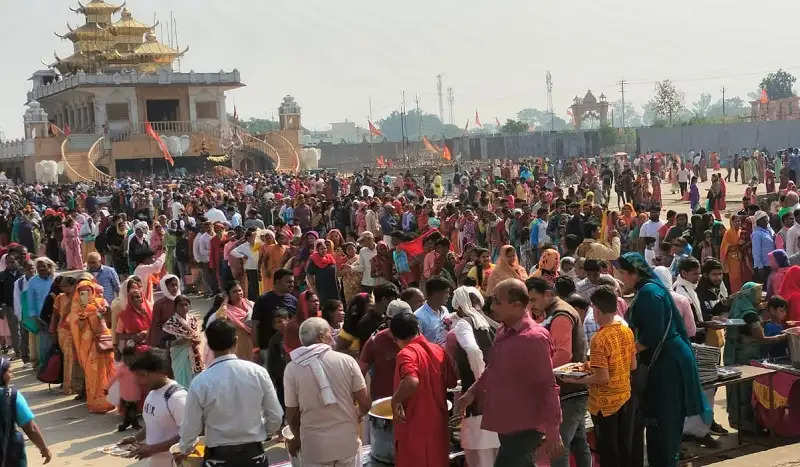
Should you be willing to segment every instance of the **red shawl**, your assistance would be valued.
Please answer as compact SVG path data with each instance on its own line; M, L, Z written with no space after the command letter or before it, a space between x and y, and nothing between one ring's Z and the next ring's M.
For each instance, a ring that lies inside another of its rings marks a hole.
M324 254L326 255L320 255L316 250L310 255L310 259L318 268L323 269L331 265L336 264L336 261L333 255L329 253Z
M152 312L146 303L141 304L143 313L136 309L129 303L127 307L120 313L119 318L122 321L125 334L133 334L149 330L152 320Z

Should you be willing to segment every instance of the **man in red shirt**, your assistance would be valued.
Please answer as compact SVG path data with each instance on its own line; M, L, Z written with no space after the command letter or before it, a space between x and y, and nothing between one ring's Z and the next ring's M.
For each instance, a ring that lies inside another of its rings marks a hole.
M554 350L548 331L532 319L527 311L529 296L525 283L516 279L506 279L496 286L492 304L493 318L502 323L496 335L489 364L479 379L458 401L459 409L462 413L479 396L483 415L481 429L498 432L500 447L495 465L533 466L536 450L541 445L547 457L554 458L564 450L560 434L560 426L562 418L559 396L559 389L553 374L552 357Z
M400 349L395 342L391 331L388 327L375 332L364 344L358 361L363 374L372 370L370 386L370 394L373 401L387 397L392 396L394 388L394 376L397 353ZM402 300L397 299L390 302L386 309L385 315L388 321L396 315L404 312L412 313L413 311L410 305Z
M445 389L455 387L457 380L456 371L441 346L429 342L420 334L418 320L412 313L401 313L392 318L390 328L396 343L402 349L397 353L394 382L395 391L391 401L394 424L395 452L395 466L400 467L417 467L421 466L442 467L449 465L449 446L448 413Z
M663 226L659 228L658 235L658 243L663 242L667 234L671 228L675 225L676 211L672 210L668 210L666 215L667 221Z

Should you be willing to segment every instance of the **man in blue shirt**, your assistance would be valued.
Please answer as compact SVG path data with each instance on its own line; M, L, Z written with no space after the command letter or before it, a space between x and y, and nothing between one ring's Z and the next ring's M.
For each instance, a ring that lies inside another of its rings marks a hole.
M761 284L765 284L770 271L769 269L768 254L775 249L774 235L769 225L769 216L766 212L759 210L754 215L755 228L751 235L754 273L753 280Z
M419 322L421 332L426 339L432 343L444 346L449 325L444 322L448 316L448 311L445 305L450 295L450 283L446 280L440 277L433 277L426 282L427 301L420 308L415 311L415 315Z
M99 285L103 287L103 294L105 299L109 306L119 293L120 287L120 283L118 275L115 269L101 264L101 258L99 253L93 252L88 254L87 259L87 271L92 274Z

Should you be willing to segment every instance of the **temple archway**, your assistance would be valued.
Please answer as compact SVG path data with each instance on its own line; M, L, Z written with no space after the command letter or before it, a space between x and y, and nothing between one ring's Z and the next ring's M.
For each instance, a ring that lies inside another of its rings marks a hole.
M590 119L595 120L599 120L599 125L602 126L608 123L607 117L608 109L608 102L605 95L601 93L599 101L595 97L589 89L583 98L576 96L573 100L573 104L569 107L572 114L574 127L580 129L584 120Z

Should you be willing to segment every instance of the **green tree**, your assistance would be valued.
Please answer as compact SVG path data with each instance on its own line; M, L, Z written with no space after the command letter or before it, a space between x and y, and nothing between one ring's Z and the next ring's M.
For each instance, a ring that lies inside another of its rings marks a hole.
M684 108L683 102L684 98L683 93L678 90L670 80L665 80L660 82L656 82L654 91L655 93L651 99L653 110L657 116L665 120L671 125L676 118Z
M712 96L707 93L701 93L698 100L692 104L692 111L695 117L700 118L704 118L709 116L709 111L712 105Z
M759 85L761 89L766 89L768 97L772 100L790 97L794 95L792 87L796 80L796 77L784 70L779 69L775 72L770 73L763 78Z
M552 129L556 131L561 131L570 129L570 125L565 120L558 116L554 115L551 123L551 116L549 112L533 108L527 108L518 112L517 119L522 122L527 123L529 127L537 130L550 131L552 122Z
M240 120L239 125L249 133L252 134L261 134L280 129L280 124L276 121L267 119L251 118L248 120ZM232 115L230 119L232 122Z
M441 137L450 138L461 136L463 133L463 129L456 126L442 123L437 115L420 112L415 109L408 112L405 117L405 132L406 138L410 141L419 141L423 135L437 138ZM402 128L401 115L399 111L394 111L385 118L378 121L377 124L386 139L390 141L401 141L403 133Z
M500 132L507 134L518 134L522 133L527 132L529 127L528 123L521 121L516 121L512 119L507 119L506 123L500 128Z

